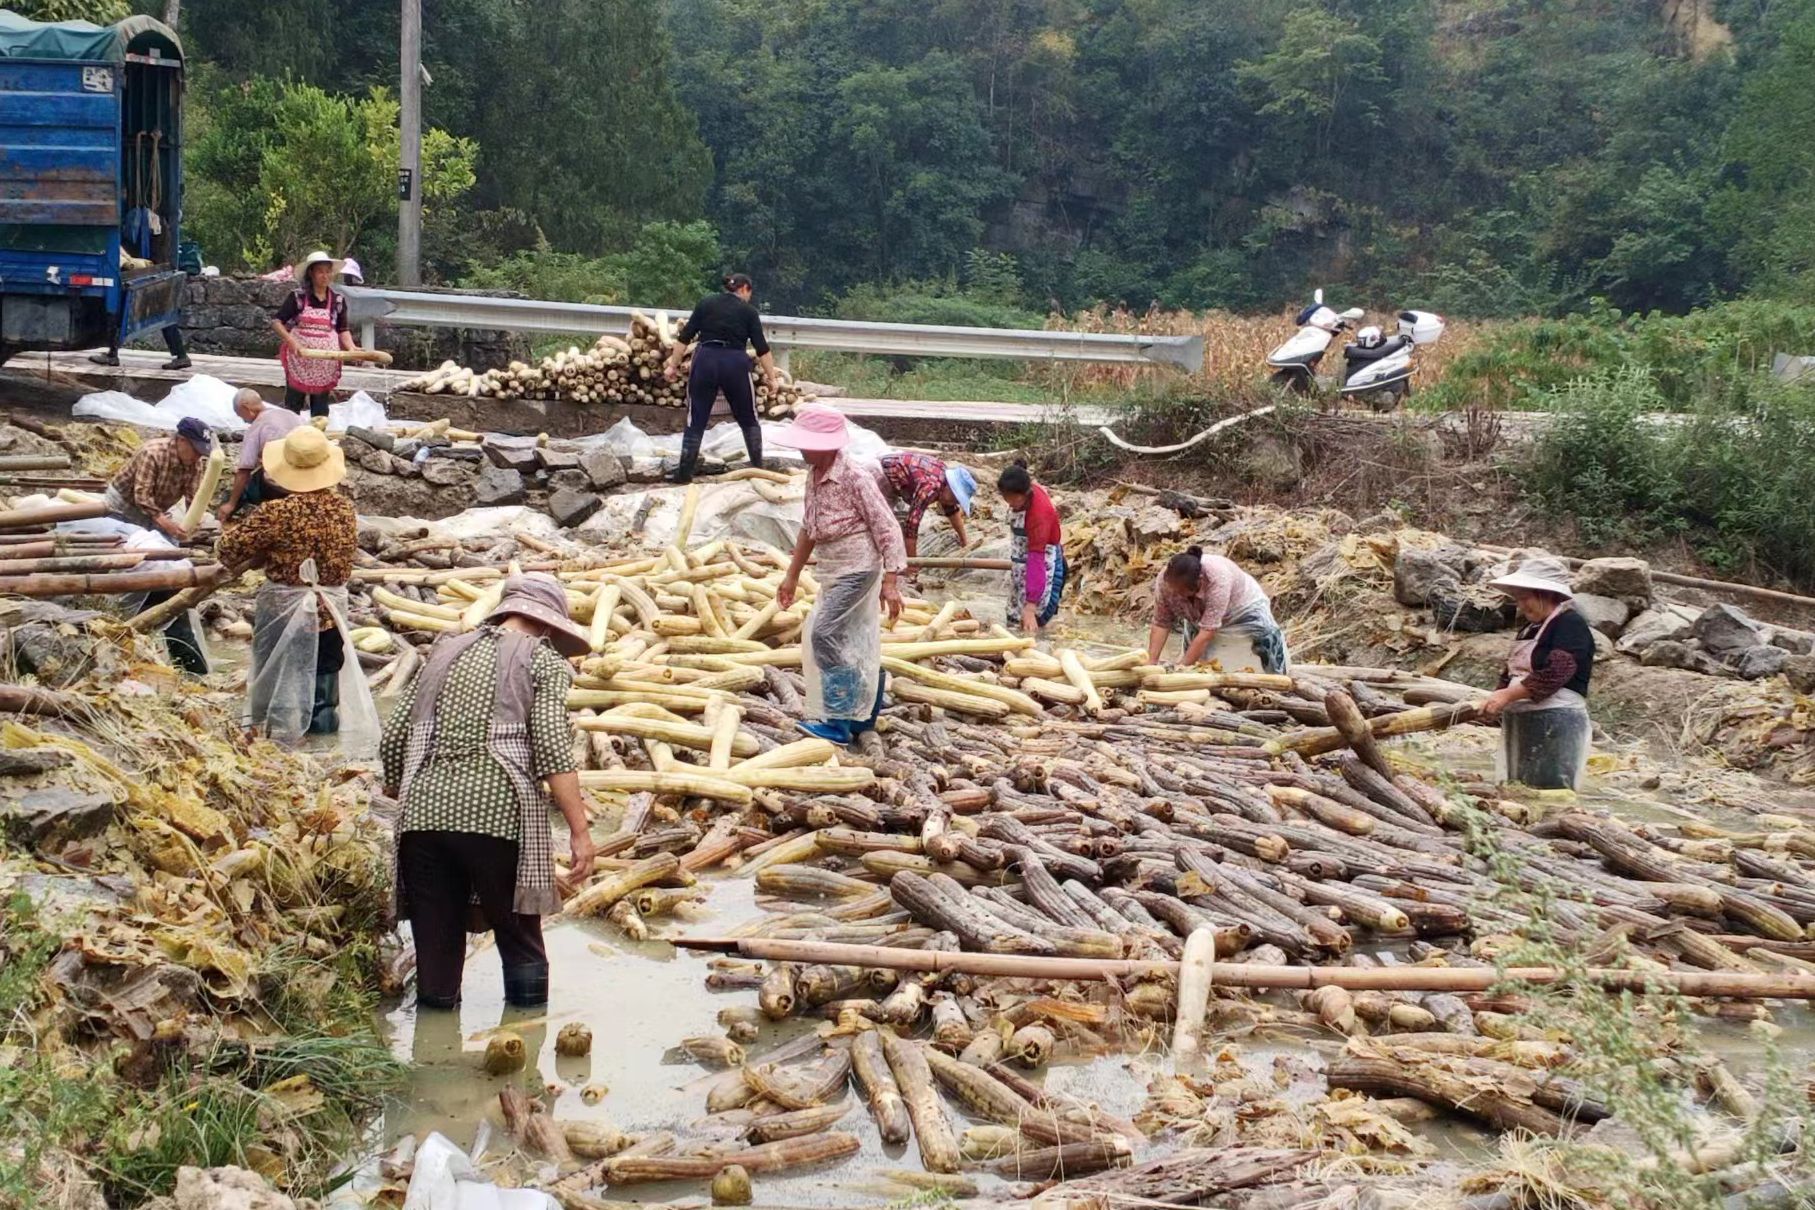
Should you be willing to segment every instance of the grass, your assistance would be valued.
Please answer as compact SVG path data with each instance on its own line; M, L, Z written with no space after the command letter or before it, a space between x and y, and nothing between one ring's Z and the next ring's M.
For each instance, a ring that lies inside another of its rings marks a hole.
M791 358L791 371L795 379L837 385L852 397L949 401L985 401L1036 404L1119 400L1128 393L1121 384L1093 379L1082 366L1066 364L1044 365L1007 360L935 358L897 359L875 356L802 350Z
M130 1206L170 1190L179 1167L237 1165L263 1173L294 1194L317 1197L331 1190L362 1147L364 1126L403 1085L404 1070L371 1030L369 1014L353 1029L346 1015L355 1005L370 1006L363 993L348 992L326 1022L346 1032L322 1035L322 1017L311 1027L300 1008L286 1024L294 1033L264 1041L219 1040L198 1047L185 1040L139 1049L62 1037L45 973L63 943L22 895L0 903L0 1210L23 1210L41 1205L45 1187L79 1173L99 1184L113 1206ZM269 978L284 979L281 953L268 960Z

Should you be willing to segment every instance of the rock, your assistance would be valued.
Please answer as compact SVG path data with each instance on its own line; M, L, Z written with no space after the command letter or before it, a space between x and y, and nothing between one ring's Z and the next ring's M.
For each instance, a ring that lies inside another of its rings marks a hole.
M1615 639L1619 638L1632 612L1623 600L1587 593L1578 593L1574 597L1573 608L1584 617L1592 629Z
M74 760L69 753L60 749L0 749L0 777L18 777L33 776L67 766Z
M1629 621L1622 632L1617 645L1618 651L1626 653L1641 652L1656 642L1688 639L1692 633L1694 618L1671 606L1661 605L1640 612Z
M1694 648L1685 642L1674 640L1665 640L1653 644L1643 654L1640 661L1643 666L1684 669L1714 676L1730 676L1732 671L1704 651Z
M1796 655L1804 655L1815 654L1815 633L1772 626L1767 628L1769 643Z
M623 462L610 447L599 446L582 452L578 458L578 468L585 473L594 489L604 491L621 486L626 482L627 476Z
M1760 627L1742 611L1732 605L1720 604L1709 608L1696 619L1692 633L1706 651L1719 658L1764 644L1764 637Z
M539 465L538 450L534 438L518 438L492 435L485 438L482 447L484 453L494 467L524 473L533 472Z
M1153 505L1141 509L1126 520L1125 525L1129 540L1139 545L1151 545L1172 540L1183 532L1180 515L1172 509L1158 505Z
M464 460L436 457L430 457L420 464L420 473L424 480L438 487L448 488L471 489L479 477L479 472L475 464Z
M86 633L66 633L63 628L44 622L32 622L12 628L6 635L13 669L19 677L32 676L46 687L61 688L73 683L89 671L94 652Z
M405 476L374 474L355 464L349 464L345 486L361 514L371 518L410 517L436 521L463 511L469 501L466 491L452 491L427 479L427 466L421 475ZM469 483L477 476L468 468L465 481Z
M1791 655L1785 662L1782 672L1794 692L1805 695L1815 693L1815 655Z
M1783 670L1791 656L1788 651L1774 646L1760 645L1742 651L1728 661L1738 675L1747 680L1757 680L1776 675Z
M556 470L548 475L550 489L565 489L578 492L589 492L592 487L591 481L584 471L575 468Z
M1508 627L1514 621L1515 607L1511 599L1496 591L1483 587L1454 588L1430 602L1436 623L1447 630L1460 633L1490 633Z
M423 447L422 441L412 438L396 438L391 449L392 453L405 460L414 460L417 451Z
M548 446L537 448L537 460L542 469L551 472L569 469L577 469L580 465L578 452L569 448Z
M1612 557L1588 560L1572 576L1572 587L1577 594L1589 594L1617 599L1641 609L1652 601L1654 593L1649 564L1645 560L1627 557Z
M355 440L373 448L393 453L397 440L393 435L358 426L351 426L346 429L345 438Z
M1249 481L1262 487L1280 491L1290 490L1298 485L1303 477L1303 461L1298 449L1290 443L1268 434L1261 434L1253 437L1239 463L1244 475Z
M1397 513L1390 511L1382 511L1363 518L1354 525L1354 532L1361 534L1369 534L1395 531L1405 526L1405 519Z
M249 1170L235 1167L226 1167L204 1170L192 1167L182 1167L178 1170L172 1202L183 1210L300 1210L299 1203L271 1188L264 1178Z
M594 493L570 490L566 488L558 488L549 495L548 512L561 527L570 528L581 524L599 510L603 503L600 497Z
M399 461L387 451L370 447L362 447L356 444L353 449L355 463L365 470L377 475L394 475L399 473L397 468Z
M1459 590L1467 552L1453 543L1433 548L1417 548L1401 547L1394 564L1394 597L1400 604L1414 607L1430 604L1441 597L1453 595Z
M107 795L81 793L65 788L52 788L28 792L16 798L0 800L0 826L14 843L39 848L53 849L97 834L107 828L114 818L114 801Z
M482 468L474 488L473 503L475 507L487 507L520 504L526 499L526 487L524 476L516 470L506 469L494 465Z

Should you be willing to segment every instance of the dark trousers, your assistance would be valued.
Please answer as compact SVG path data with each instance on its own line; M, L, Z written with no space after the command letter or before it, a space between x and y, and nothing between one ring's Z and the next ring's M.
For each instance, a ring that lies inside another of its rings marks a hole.
M162 329L162 337L173 360L187 357L186 346L180 325L172 324ZM108 351L109 356L117 358L119 347L117 341L110 341Z
M683 437L681 460L683 471L691 473L718 394L722 391L743 434L749 459L754 467L762 463L762 433L756 411L754 388L750 375L750 359L743 349L719 345L702 345L695 349L688 380L689 418Z
M178 614L164 629L163 636L167 652L174 666L192 675L201 676L208 674L209 667L187 612ZM175 590L162 590L147 593L141 611L163 603L176 595Z
M332 392L306 393L292 386L286 385L284 402L287 409L300 414L306 410L311 417L326 417L329 413L329 408L332 401Z
M518 843L472 833L414 830L403 834L399 848L399 873L406 890L408 910L417 956L418 1001L434 1007L450 1007L459 1000L467 941L467 909L475 895L486 924L494 934L506 976L508 994L513 972L538 967L546 984L547 957L538 916L513 912Z

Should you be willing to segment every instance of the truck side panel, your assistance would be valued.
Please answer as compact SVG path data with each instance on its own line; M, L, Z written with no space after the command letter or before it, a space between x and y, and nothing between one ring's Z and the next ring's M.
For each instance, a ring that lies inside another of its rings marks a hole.
M106 65L0 60L0 224L47 224L116 227L120 220L119 179L119 103L114 69Z

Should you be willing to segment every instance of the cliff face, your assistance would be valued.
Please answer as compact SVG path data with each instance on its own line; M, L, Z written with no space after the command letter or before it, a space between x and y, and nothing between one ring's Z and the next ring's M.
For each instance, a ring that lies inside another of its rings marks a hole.
M1732 31L1714 16L1715 0L1660 0L1662 16L1669 27L1677 34L1685 54L1698 62L1728 51L1733 41Z

